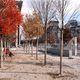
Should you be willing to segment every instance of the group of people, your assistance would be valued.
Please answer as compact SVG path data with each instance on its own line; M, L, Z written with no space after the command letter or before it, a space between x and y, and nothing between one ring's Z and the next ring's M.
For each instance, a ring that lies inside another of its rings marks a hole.
M3 56L4 60L8 57L12 58L13 55L14 57L13 53L8 49L10 48L4 48L3 51Z

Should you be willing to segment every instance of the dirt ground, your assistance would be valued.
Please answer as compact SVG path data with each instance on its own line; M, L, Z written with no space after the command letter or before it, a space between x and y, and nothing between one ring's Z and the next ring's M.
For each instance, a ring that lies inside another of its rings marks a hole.
M63 75L59 75L59 66L60 58L56 56L53 56L47 55L47 63L46 65L42 64L44 63L44 55L42 54L38 55L38 60L36 60L36 56L34 54L33 56L30 54L15 54L11 61L10 60L8 57L4 63L3 62L3 66L0 70L0 80L80 80L80 59L75 57L76 58L70 59L69 59L66 57L63 58Z

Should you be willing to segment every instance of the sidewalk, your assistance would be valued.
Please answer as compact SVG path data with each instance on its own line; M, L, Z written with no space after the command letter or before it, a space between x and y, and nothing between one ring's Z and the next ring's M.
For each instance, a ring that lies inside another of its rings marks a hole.
M80 63L80 60L76 59L69 59L65 57L63 59L63 77L59 76L58 77L59 69L59 65L60 57L47 55L47 65L44 66L43 64L44 60L44 56L43 54L38 56L38 60L35 59L35 55L31 56L31 54L26 54L28 55L21 53L23 54L19 53L21 54L15 54L15 55L12 60L12 62L4 62L4 67L5 67L4 69L0 69L0 78L9 78L7 79L3 79L6 80L80 80L80 65L79 67ZM73 66L77 65L76 66L76 67Z
M80 56L72 56L73 59L79 59L80 61Z
M26 49L22 47L23 48L11 48L10 50L14 53L20 53L18 54L22 53L20 54L24 53L23 54L31 53L32 52L31 48L30 50L28 46L27 51L26 53ZM33 54L36 54L36 47L33 47ZM42 54L43 53L38 51L38 54Z

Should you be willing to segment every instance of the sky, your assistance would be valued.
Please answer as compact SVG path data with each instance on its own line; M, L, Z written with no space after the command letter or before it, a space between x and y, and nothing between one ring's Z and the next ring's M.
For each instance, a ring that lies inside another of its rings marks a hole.
M32 11L30 1L32 0L23 0L23 3L21 13L24 15L32 13ZM76 7L80 4L80 0L68 0L71 1L71 5L70 8L71 6L74 10L75 8ZM77 18L80 19L80 17Z
M24 15L32 13L32 11L30 1L32 0L22 0L23 2L21 13ZM80 0L71 0L71 8L72 6L74 10L75 7L78 7L76 6L80 4ZM22 35L21 39L23 40L24 38ZM80 17L78 17L79 22L80 21Z
M30 6L30 1L32 0L23 0L22 13L25 14L31 12L32 12ZM71 4L73 7L74 9L79 3L80 5L80 0L71 0Z
M25 15L27 13L32 13L32 10L30 4L30 0L23 0L23 3L21 13Z

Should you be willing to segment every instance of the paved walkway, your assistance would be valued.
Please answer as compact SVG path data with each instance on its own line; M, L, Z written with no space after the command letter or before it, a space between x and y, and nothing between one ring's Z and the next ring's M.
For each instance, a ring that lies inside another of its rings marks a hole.
M22 53L20 54L25 53L26 54L27 53L31 53L32 51L28 46L27 51L26 53L26 49L22 47L20 48L11 48L10 50L14 53ZM36 47L33 47L33 53L36 53ZM38 53L42 54L43 53L38 51Z
M47 58L47 64L45 67L43 64L44 55L43 54L38 56L38 60L35 59L35 55L31 56L31 54L22 54L24 53L20 54L16 54L17 50L17 49L13 52L15 52L15 56L13 57L11 62L9 61L9 57L6 61L6 63L5 61L3 67L4 65L4 67L0 69L0 78L3 78L1 79L0 80L80 80L80 59L74 58L76 59L69 59L65 57L64 59L63 57L63 77L58 76L59 70L59 62L60 58L56 56L52 56L48 55Z

